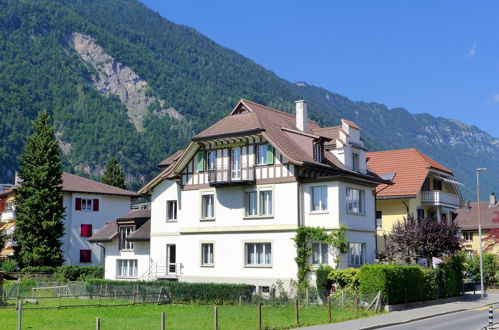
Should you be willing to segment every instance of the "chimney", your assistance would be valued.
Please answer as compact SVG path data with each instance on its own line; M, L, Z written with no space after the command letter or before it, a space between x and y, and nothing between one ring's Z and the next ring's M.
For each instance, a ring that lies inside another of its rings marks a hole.
M19 176L18 171L15 171L14 184L14 186L19 186L22 181Z
M307 131L308 129L308 118L307 107L307 103L304 99L300 99L300 100L295 101L296 107L296 127L301 131Z
M494 192L493 191L490 195L490 205L488 206L492 207L495 207L497 202L496 197Z

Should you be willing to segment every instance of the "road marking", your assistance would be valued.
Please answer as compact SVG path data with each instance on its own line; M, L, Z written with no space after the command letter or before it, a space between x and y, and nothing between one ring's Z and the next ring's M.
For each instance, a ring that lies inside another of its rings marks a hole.
M490 306L483 306L485 307L481 307L473 309L473 310L477 311L481 311L488 310ZM497 306L491 306L494 308ZM499 309L496 309L496 311L499 311Z

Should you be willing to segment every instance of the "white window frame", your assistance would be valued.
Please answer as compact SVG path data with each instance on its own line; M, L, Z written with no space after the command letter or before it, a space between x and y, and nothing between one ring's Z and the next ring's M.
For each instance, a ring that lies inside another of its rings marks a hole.
M216 150L211 150L206 152L207 166L207 170L215 170L216 168L216 158L217 160L216 154ZM211 155L213 155L213 159L211 159Z
M257 189L252 191L246 191L245 194L245 203L246 201L245 209L246 217L258 217L259 213L258 200L258 193ZM250 205L252 204L253 201L255 205ZM250 196L254 196L251 199Z
M214 191L206 191L208 192L203 192L201 193L200 214L201 220L210 221L216 220L215 219L215 206L216 202L215 193ZM211 216L209 215L207 211L205 215L205 210L208 211L208 207L205 208L204 203L205 197L207 196L211 196L212 201L211 210Z
M348 245L348 254L347 259L349 268L350 267L359 267L365 264L366 264L366 243L360 242L349 242ZM353 256L353 263L352 260L352 246L355 245L355 250L358 250L360 247L360 256L357 255L357 254Z
M347 187L346 190L346 211L348 214L361 215L365 215L365 190L360 189L351 187ZM358 199L357 201L352 199L350 199L350 191L357 191L358 193ZM354 208L353 203L357 203L358 204L357 208L360 210L354 212Z
M254 267L271 268L273 265L273 256L272 245L273 245L271 241L249 241L243 243L244 249L244 267ZM255 254L255 260L251 260L248 264L248 258L251 251ZM262 256L260 257L258 255L258 245L261 245L261 250ZM270 251L269 256L267 259L266 254L268 248ZM258 259L261 259L263 262L260 263ZM252 251L249 250L252 249Z
M116 277L119 278L138 278L138 259L117 259L116 262L117 271L116 272Z
M135 226L133 225L119 225L118 228L119 240L118 245L119 243L119 250L122 251L133 251L134 247L134 243L127 240L127 239L135 230Z
M310 258L310 263L315 266L323 265L327 265L329 261L329 248L328 244L321 242L310 242L311 246L312 254ZM318 256L318 260L314 260L314 247L318 247L319 252ZM326 260L324 260L324 255L325 257Z
M167 200L166 203L166 221L169 222L175 222L177 221L178 213L178 204L177 200ZM170 205L174 204L173 212L172 216L171 214L170 216Z
M311 186L310 189L310 207L311 213L326 213L328 210L328 187L327 185L325 186ZM315 207L314 198L316 195L316 190L320 191L321 200L320 202L320 206L317 210ZM323 194L323 188L325 191L325 195L324 197ZM321 198L325 197L325 201ZM324 205L324 201L325 203L325 208Z
M267 144L260 144L255 146L257 151L256 154L256 164L257 166L261 166L268 165L267 162L267 153L268 149L267 148ZM262 160L263 162L260 161Z
M245 219L258 218L274 218L275 202L275 196L273 186L264 186L253 189L245 190L244 194L245 204ZM249 193L256 193L256 215L249 215ZM263 202L263 195L268 192L270 193L270 213L264 213L265 209L265 205Z
M81 198L81 211L88 212L92 212L93 210L93 199L85 198Z
M5 207L4 211L6 212L10 211L14 211L15 209L15 203L14 201L10 201L5 203Z
M463 239L467 242L472 242L473 240L473 232L471 231L463 231Z
M382 211L375 211L376 217L376 230L383 230L383 223L382 219L383 219ZM379 218L378 216L378 212L380 212L381 216Z
M360 171L360 155L357 153L352 153L352 170L358 172Z
M201 266L204 267L214 267L214 242L201 242ZM207 246L208 248L208 253L212 252L211 253L211 263L209 259L205 263L205 253L204 246Z

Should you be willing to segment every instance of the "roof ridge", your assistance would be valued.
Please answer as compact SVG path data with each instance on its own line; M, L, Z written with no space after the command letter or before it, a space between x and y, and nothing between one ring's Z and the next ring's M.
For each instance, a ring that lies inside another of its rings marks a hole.
M242 101L250 103L264 108L271 111L276 112L280 114L284 114L292 117L296 117L296 115L295 114L287 113L287 112L272 108L255 102L242 98L241 99ZM308 122L312 122L313 123L318 124L318 123L312 120L308 119L307 120Z

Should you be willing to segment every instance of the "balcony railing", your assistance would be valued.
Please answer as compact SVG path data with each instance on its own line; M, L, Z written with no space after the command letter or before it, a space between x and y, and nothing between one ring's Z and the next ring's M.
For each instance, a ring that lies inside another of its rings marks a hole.
M12 219L15 219L16 217L16 215L15 210L6 210L1 213L1 217L0 221L3 222L7 222Z
M208 170L208 182L212 185L229 185L246 184L250 184L254 183L256 179L255 170L255 166L253 166L236 169L220 169Z
M440 191L422 191L421 196L421 200L422 204L429 205L438 206L443 205L459 207L460 205L460 199L458 195L444 192Z

